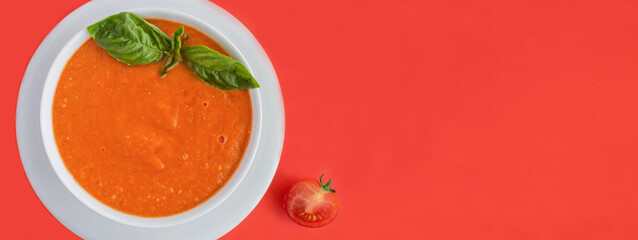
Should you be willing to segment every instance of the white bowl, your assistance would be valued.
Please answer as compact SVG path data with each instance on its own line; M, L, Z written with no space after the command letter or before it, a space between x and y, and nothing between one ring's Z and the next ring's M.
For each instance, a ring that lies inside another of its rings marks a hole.
M96 213L116 222L136 227L157 228L173 226L193 220L207 213L223 202L238 186L248 171L255 157L262 129L262 102L259 89L251 89L250 94L252 102L253 114L252 130L251 137L242 161L233 175L224 186L211 198L194 208L185 212L170 216L153 218L136 216L123 213L113 209L102 203L93 197L78 184L63 163L54 138L52 120L52 112L53 100L60 76L67 62L73 54L90 36L84 28L79 32L64 46L55 59L47 75L42 93L40 113L40 124L44 146L48 158L56 174L67 189L81 202ZM163 8L142 8L127 10L144 18L157 18L175 21L192 26L215 40L228 52L231 57L241 62L252 72L251 67L235 44L222 34L216 27L185 13ZM254 76L259 81L259 76Z

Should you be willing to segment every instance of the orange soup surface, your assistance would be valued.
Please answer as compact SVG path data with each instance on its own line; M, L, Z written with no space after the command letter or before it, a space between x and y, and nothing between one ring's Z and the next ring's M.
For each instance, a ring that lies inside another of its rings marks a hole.
M53 123L56 142L64 163L77 182L89 193L104 204L125 213L147 217L169 216L189 210L210 198L228 181L240 163L250 138L252 121L252 107L248 90L220 90L203 82L182 62L169 71L163 79L157 74L165 60L149 65L127 66L109 55L93 39L89 39L74 54L67 63L58 84L53 103ZM184 45L203 45L225 54L224 50L212 39L189 26L185 26L185 32L190 34ZM182 24L158 19L147 19L170 36Z

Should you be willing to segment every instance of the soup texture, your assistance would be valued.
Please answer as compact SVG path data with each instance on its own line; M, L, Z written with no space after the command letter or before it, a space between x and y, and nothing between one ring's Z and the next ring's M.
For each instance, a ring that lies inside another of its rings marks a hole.
M112 57L93 40L89 38L74 54L67 63L58 84L53 103L53 122L55 139L61 156L67 168L79 184L90 194L103 203L121 212L144 217L159 217L177 214L193 208L210 198L228 181L240 163L250 138L252 122L252 106L248 90L220 90L207 84L190 71L183 61L169 71L165 78L160 78L158 72L164 62L146 65L128 66ZM146 19L170 36L178 27L184 25L189 36L184 45L203 45L227 55L225 51L212 39L192 27L171 21L156 19Z

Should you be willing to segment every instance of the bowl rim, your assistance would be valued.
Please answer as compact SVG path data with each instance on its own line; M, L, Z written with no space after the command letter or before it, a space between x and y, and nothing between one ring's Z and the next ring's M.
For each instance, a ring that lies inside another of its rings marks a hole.
M85 28L74 35L62 48L54 59L45 80L41 98L40 111L40 125L44 147L47 157L56 175L68 191L77 199L90 209L102 216L119 223L135 227L150 228L160 228L174 226L191 221L211 211L229 197L245 177L256 156L262 131L262 118L263 114L261 94L259 89L250 89L250 93L253 113L252 129L249 142L239 166L229 180L210 198L191 209L177 214L163 217L143 217L127 214L114 209L96 199L77 183L66 167L59 153L54 136L52 122L52 112L53 100L61 74L71 56L90 36ZM238 47L215 26L196 17L180 11L163 8L146 7L142 8L133 8L125 11L137 14L143 18L156 18L174 21L188 25L202 32L215 40L230 56L244 64L250 71L254 72L247 60ZM259 75L254 77L259 81Z

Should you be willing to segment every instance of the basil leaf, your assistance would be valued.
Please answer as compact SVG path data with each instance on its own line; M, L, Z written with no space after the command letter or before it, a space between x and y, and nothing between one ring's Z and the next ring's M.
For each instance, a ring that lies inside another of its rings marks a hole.
M169 56L163 67L160 71L160 77L164 77L165 76L167 71L177 64L178 62L183 61L181 57L180 50L182 46L181 37L184 33L184 26L180 26L174 33L172 38L171 45L171 52L168 54Z
M247 89L260 87L258 83L246 68L242 64L235 60L216 51L204 46L197 45L195 46L184 46L181 53L183 58L188 64L196 75L211 85L212 85L223 90L238 89Z
M165 51L170 51L171 47L171 40L168 36L155 26L149 23L133 13L123 12L111 16L86 28L95 41L111 55L121 62L129 65L153 63L161 60L165 55Z

